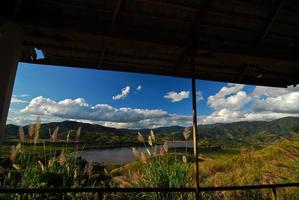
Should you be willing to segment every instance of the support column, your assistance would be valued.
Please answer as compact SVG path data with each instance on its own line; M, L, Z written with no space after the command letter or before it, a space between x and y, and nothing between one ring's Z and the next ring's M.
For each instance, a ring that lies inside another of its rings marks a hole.
M196 193L196 199L198 200L199 198L199 186L200 188L199 181L199 167L198 150L198 146L197 123L197 110L196 91L196 87L195 70L195 66L194 59L192 56L191 60L192 64L192 75L193 73L192 80L192 101L193 125L193 146L195 159L196 171Z
M19 57L21 53L21 50L23 38L23 31L20 26L17 25L10 22L6 22L0 26L0 143L2 143L8 112L15 78Z

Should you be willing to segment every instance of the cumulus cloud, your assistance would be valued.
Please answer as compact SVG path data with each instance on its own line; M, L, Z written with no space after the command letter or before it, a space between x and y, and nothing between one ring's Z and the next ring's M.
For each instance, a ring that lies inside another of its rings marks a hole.
M67 99L60 101L56 101L40 96L31 100L29 104L17 112L11 112L7 123L12 123L22 125L34 122L37 116L40 116L44 122L71 120L97 124L118 128L130 128L134 129L143 128L155 128L165 126L181 125L182 126L190 126L192 122L191 116L171 114L161 109L150 109L128 108L127 107L117 108L107 104L101 104L91 105L87 103L85 99L81 98L73 99Z
M123 122L133 122L148 119L165 117L169 114L167 112L160 109L147 109L125 108L127 107L119 108L115 108L107 104L103 104L89 105L83 98L71 99L66 99L62 101L57 102L48 98L41 97L32 98L31 102L20 112L33 114L38 115L49 115L66 119L83 119L95 121L100 121Z
M29 103L27 101L14 97L11 98L11 103L16 104Z
M298 104L299 100L299 87L278 88L257 86L253 91L251 95L255 98L253 103L253 107L254 111L259 112L264 112L269 111L277 113L299 113L299 108Z
M256 86L250 94L243 90L245 85L236 84L229 84L226 86L221 88L215 95L211 95L208 99L207 104L215 110L210 115L203 117L200 121L200 123L216 123L221 122L225 123L239 121L259 121L263 120L267 121L276 119L288 116L299 116L299 87L279 88ZM248 108L244 109L244 105L249 105Z
M183 100L184 99L190 98L189 97L189 91L182 91L178 93L173 91L169 92L165 95L164 96L165 99L169 99L172 102L178 102Z
M229 84L228 87L222 87L219 91L219 92L214 95L209 96L208 99L208 105L216 110L227 109L232 110L236 110L243 106L245 104L249 102L251 97L249 97L244 91L240 91L244 88L244 85L238 84Z
M116 95L111 98L114 100L119 100L124 99L129 95L130 91L130 86L127 86L121 90L121 93Z
M170 126L176 126L178 125L187 127L192 125L192 117L190 116L172 115L168 115L168 116L161 118L157 118L147 119L135 122L124 123L118 122L97 122L100 124L104 126L121 128L138 129L149 128L153 129L154 128Z
M130 128L134 129L141 128L157 128L157 127L178 125L183 126L192 126L192 117L183 115L173 114L161 109L152 109L130 108L127 107L117 108L107 104L100 104L90 105L84 98L70 99L66 99L58 101L40 96L32 99L23 109L19 110L10 108L8 123L23 125L34 122L37 116L41 116L43 122L73 120L82 122L93 123L118 128ZM214 94L207 98L207 106L214 110L208 115L204 116L198 116L198 122L201 124L226 123L240 121L267 121L289 116L299 116L299 86L286 88L274 88L257 86L251 91L245 88L245 85L237 84L227 84ZM179 92L169 92L163 97L173 102L177 102L189 97L189 91L183 91ZM198 98L201 99L202 93L197 93Z
M279 96L271 97L269 96L265 98L258 98L254 101L253 106L254 110L258 112L265 111L270 111L278 113L299 113L299 108L298 104L299 100L299 92L289 92L291 93L281 95Z

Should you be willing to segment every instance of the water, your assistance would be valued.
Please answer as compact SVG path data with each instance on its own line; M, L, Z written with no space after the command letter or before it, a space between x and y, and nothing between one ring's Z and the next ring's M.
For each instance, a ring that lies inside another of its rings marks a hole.
M133 161L137 159L132 153L132 147L122 147L118 148L101 149L97 150L87 150L80 153L81 157L89 162L105 163L114 164L125 164ZM185 142L183 141L177 141L169 144L169 148L176 148L185 147ZM137 150L141 152L146 152L145 148L143 147L136 147ZM188 148L192 147L192 143L188 143ZM158 146L155 148L159 148Z

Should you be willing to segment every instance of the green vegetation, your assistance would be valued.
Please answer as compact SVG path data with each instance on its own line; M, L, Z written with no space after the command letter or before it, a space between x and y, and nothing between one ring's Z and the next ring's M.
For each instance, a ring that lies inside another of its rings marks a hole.
M65 145L58 148L54 146L58 136L58 126L51 134L50 139L53 143L46 147L45 142L42 147L38 146L41 123L37 120L36 124L29 129L29 138L26 138L22 128L19 129L19 142L16 146L12 145L9 158L2 157L1 162L1 179L0 183L2 187L17 188L68 188L91 187L111 187L111 177L105 170L105 166L87 162L76 156L74 149L68 147L69 137L68 134L65 140ZM24 195L12 194L1 194L0 198L17 199L41 199L43 194L30 194ZM95 194L68 194L63 197L66 199L91 199ZM80 141L81 127L76 132L76 139ZM58 199L62 197L58 195L52 194L47 198ZM22 144L25 140L29 140L29 145L24 148ZM75 151L79 151L79 147L77 147Z
M207 160L200 165L201 179L201 185L206 186L225 186L229 185L233 186L240 185L247 185L270 184L278 183L299 182L299 139L295 139L293 140L281 140L276 142L272 145L260 150L248 149L241 150L240 154L227 159L215 159ZM248 199L271 199L272 195L271 190L257 190L255 191L248 191L226 192L224 193L218 192L216 196L220 199L241 199L245 197ZM299 190L298 188L279 189L279 199L294 199L299 198L298 194Z
M233 149L248 148L252 147L257 148L262 148L272 143L281 137L293 138L297 136L299 124L299 117L288 117L268 122L263 121L257 122L239 122L224 124L199 125L198 128L200 145L204 147L223 147ZM49 137L49 130L52 132L57 127L59 127L59 134L56 142L56 146L59 146L64 140L69 133L70 135L70 140L69 145L73 144L77 145L75 137L77 128L82 127L81 138L81 147L86 144L85 148L104 148L126 146L137 146L141 144L135 139L137 131L144 133L150 133L149 129L136 130L111 128L93 124L82 123L71 121L65 121L63 122L57 122L42 124L40 131L40 137L41 141L50 142ZM157 140L157 144L163 144L163 141L184 140L182 133L185 127L176 126L171 127L164 127L153 129L153 130L158 137ZM6 144L15 144L18 140L18 131L19 127L14 125L7 125L4 140ZM28 131L31 125L24 126L25 135L28 135Z
M1 148L0 171L0 183L2 187L48 188L67 187L73 188L90 187L160 187L164 188L179 187L195 187L195 164L192 149L188 148L188 142L191 134L188 128L176 127L160 128L153 131L146 130L142 133L149 132L148 137L144 138L144 134L138 133L136 141L136 131L122 129L120 130L94 125L71 122L53 123L41 125L38 119L36 124L27 126L23 129L8 125L9 132L6 144ZM200 186L228 186L285 183L299 181L299 143L298 130L299 118L284 118L270 122L241 122L229 124L218 124L201 126L200 131L206 131L204 140L200 140L199 146L200 158ZM99 144L101 148L116 146L144 146L146 152L140 152L134 147L132 152L138 160L124 165L106 165L94 163L89 163L78 157L76 152L86 148L96 148ZM213 192L201 194L202 199L260 199L264 200L273 198L272 190L255 190L227 192ZM152 193L116 194L105 194L105 199L193 199L192 194L184 193ZM299 188L284 188L278 190L278 199L299 199ZM67 194L64 199L91 199L96 198L95 194L87 194ZM39 199L42 197L36 194L24 196L16 195L11 196L2 194L0 198L15 199ZM174 149L168 148L168 141L185 140L185 147ZM52 194L51 198L61 198ZM97 142L87 143L90 139ZM19 134L11 133L16 130ZM211 135L214 130L215 136ZM166 131L171 131L168 135Z
M133 164L130 164L124 167L112 171L113 174L120 174L112 179L121 187L132 187L155 188L170 188L193 187L192 168L192 164L188 160L187 148L184 153L177 154L177 153L170 154L168 151L168 143L166 142L160 146L156 146L156 138L152 130L148 138L148 144L147 146L144 137L141 133L138 133L138 139L144 146L146 150L146 153L140 152L133 148L132 152L139 160ZM179 200L192 198L192 194L183 192L173 193L166 193L159 192L155 193L143 193L137 194L138 198L153 200L168 199ZM190 134L185 136L186 142ZM132 195L130 199L135 199ZM122 198L122 196L118 196L118 198Z

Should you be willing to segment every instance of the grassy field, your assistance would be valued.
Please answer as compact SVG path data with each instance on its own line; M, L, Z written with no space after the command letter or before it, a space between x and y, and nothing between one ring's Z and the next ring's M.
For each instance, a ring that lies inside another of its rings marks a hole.
M73 152L96 147L92 144L84 144L80 142L80 127L73 137L77 139L70 142L68 134L64 140L58 137L58 131L54 130L49 139L38 139L39 129L38 123L29 138L25 137L24 133L20 128L19 141L12 141L20 144L1 146L0 172L0 183L2 187L40 188L63 187L158 187L195 187L195 161L191 148L170 149L167 142L161 144L152 131L149 135L138 134L132 143L146 147L146 153L138 152L134 147L132 153L138 160L124 165L117 165L89 163L76 156ZM201 186L227 186L267 184L295 182L299 181L299 139L291 139L282 138L271 143L253 146L243 141L233 140L201 140L199 144L200 164L200 174L199 178ZM248 199L259 199L263 200L272 199L274 194L269 190L250 190L246 191L202 193L202 199L212 200ZM159 193L140 193L132 195L122 194L105 195L105 199L194 199L192 195L185 193L175 193L171 194ZM299 199L299 188L287 188L278 190L279 199L293 200ZM93 199L95 194L82 194L78 195L68 194L65 199ZM190 141L190 130L185 129L183 133L186 144ZM6 196L0 194L0 198L23 199L19 195ZM25 198L36 199L41 197L32 195Z

